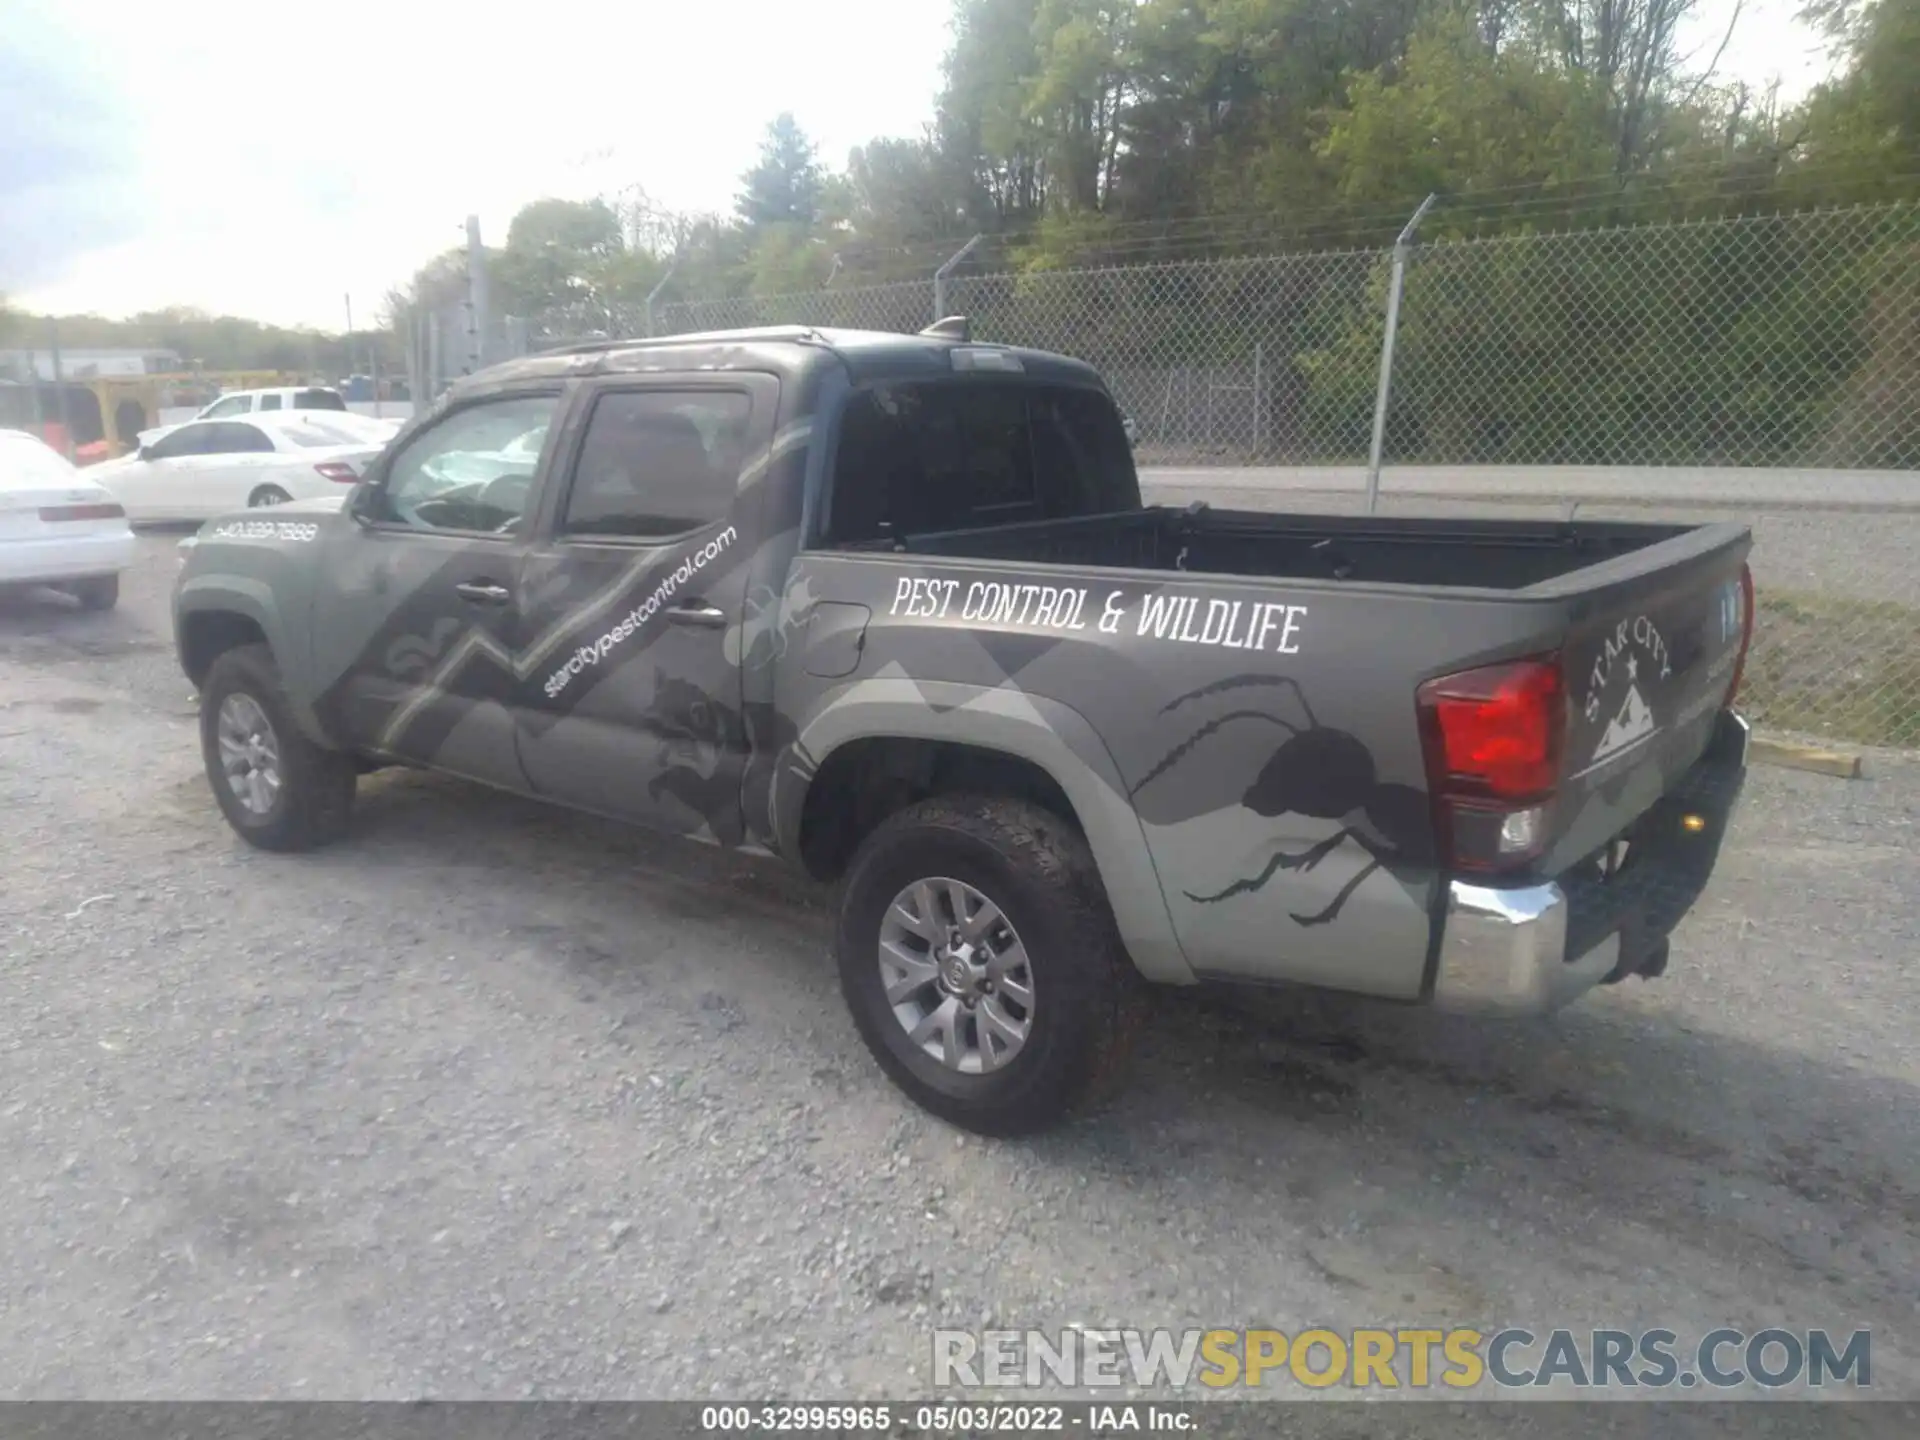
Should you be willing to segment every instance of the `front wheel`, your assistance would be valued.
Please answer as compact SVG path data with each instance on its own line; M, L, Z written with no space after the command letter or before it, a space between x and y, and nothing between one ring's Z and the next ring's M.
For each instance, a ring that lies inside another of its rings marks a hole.
M876 827L853 860L842 902L837 947L843 993L862 1037L882 1068L917 1104L956 1125L985 1135L1015 1135L1044 1129L1085 1100L1114 1072L1139 1013L1140 982L1122 945L1085 839L1062 819L1031 803L995 797L957 796L925 800Z
M250 496L247 503L249 508L258 508L276 506L289 502L292 497L287 491L275 485L263 485L255 490Z
M205 767L220 808L233 829L251 844L274 852L312 849L338 837L346 829L358 775L352 757L316 745L297 727L270 649L257 643L228 650L215 659L202 686L200 723Z

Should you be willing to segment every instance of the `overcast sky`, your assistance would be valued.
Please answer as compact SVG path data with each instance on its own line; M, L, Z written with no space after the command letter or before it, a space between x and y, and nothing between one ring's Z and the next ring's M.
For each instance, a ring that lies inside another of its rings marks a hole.
M32 310L118 314L173 304L338 330L351 293L356 323L370 323L386 290L460 235L469 212L497 242L518 205L547 194L584 196L634 180L672 208L726 210L769 118L791 109L833 165L872 136L915 134L929 117L947 37L948 0L559 0L552 4L345 0L298 5L222 0L0 0L0 292ZM1790 22L1795 0L1750 0L1722 70L1760 82L1777 73L1801 91L1820 73L1811 37ZM1688 42L1711 54L1733 0L1707 0Z

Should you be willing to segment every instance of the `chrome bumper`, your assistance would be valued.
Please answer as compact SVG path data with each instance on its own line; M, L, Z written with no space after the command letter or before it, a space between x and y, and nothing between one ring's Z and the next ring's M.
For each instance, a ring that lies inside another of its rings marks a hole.
M1488 1014L1538 1014L1561 1007L1612 976L1621 966L1623 939L1618 927L1597 938L1591 924L1579 927L1578 953L1569 954L1570 897L1557 882L1502 889L1454 879L1451 885L1431 999L1435 1007L1456 1012ZM1716 773L1733 784L1685 786L1689 805L1712 815L1713 846L1695 877L1703 886L1717 856L1719 839L1737 801L1747 758L1749 727L1739 715L1723 711L1714 740L1691 782ZM1663 919L1654 932L1662 941L1677 913ZM1629 969L1639 964L1636 951L1628 951Z
M1566 1004L1607 977L1618 964L1621 937L1612 934L1577 959L1566 956L1568 901L1560 886L1552 883L1509 889L1488 887L1452 881L1432 999L1437 1008L1466 1013L1524 1014L1545 1012Z

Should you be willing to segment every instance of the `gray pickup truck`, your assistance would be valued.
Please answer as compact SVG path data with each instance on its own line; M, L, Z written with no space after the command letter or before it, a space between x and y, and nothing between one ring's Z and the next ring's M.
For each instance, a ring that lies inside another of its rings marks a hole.
M958 320L916 336L789 328L605 344L520 359L466 379L391 441L350 496L219 518L188 542L174 602L179 659L200 694L204 759L218 803L241 837L274 850L310 848L345 831L358 775L383 765L426 766L574 808L784 858L842 886L836 946L845 999L876 1060L917 1102L962 1127L1007 1134L1048 1124L1112 1070L1153 983L1288 982L1463 1009L1528 1012L1666 965L1668 933L1707 883L1744 776L1747 727L1732 709L1754 614L1741 526L1317 516L1145 506L1119 411L1094 370L1056 355L971 342Z

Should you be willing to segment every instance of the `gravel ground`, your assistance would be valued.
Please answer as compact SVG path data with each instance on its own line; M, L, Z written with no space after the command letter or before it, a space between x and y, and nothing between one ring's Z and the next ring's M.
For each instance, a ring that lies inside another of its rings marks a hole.
M0 1315L0 1386L11 1397L492 1397L917 1396L929 1390L929 1329L942 1325L1503 1325L1873 1328L1876 1390L1920 1395L1920 1126L1919 763L1881 757L1862 783L1760 769L1718 878L1679 936L1667 978L1610 989L1547 1022L1485 1025L1363 1002L1275 994L1169 994L1117 1102L1053 1135L1017 1144L965 1139L905 1103L864 1055L832 983L826 901L773 867L563 814L456 782L403 773L370 778L349 841L306 858L251 852L221 822L201 774L187 688L172 663L165 606L173 544L150 537L117 613L88 617L45 597L0 609L0 1013L0 1209L10 1234Z

